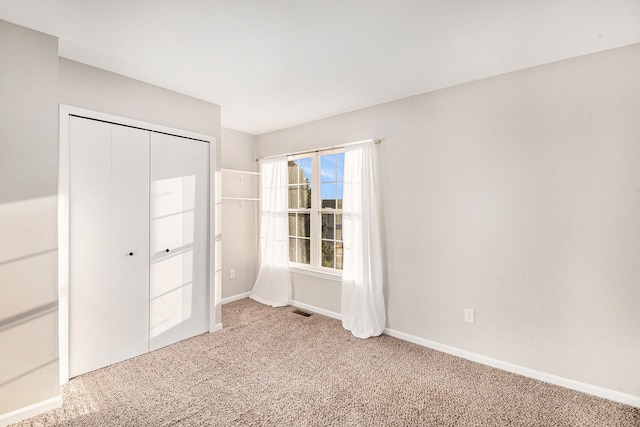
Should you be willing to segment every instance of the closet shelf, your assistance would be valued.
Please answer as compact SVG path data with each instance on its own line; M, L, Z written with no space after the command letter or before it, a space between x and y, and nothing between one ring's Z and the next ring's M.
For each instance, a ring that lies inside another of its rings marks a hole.
M258 172L242 170L221 168L222 173L229 173L235 174L240 177L239 181L242 186L246 185L245 179L245 175L251 176L255 176L255 179L249 179L248 181L253 185L258 184L260 177L260 173ZM225 190L223 185L223 194L221 198L223 200L230 200L239 201L242 208L244 208L244 201L252 202L256 202L261 199L258 197L230 197L224 195ZM249 194L255 194L258 188L254 188ZM233 183L234 179L230 179L229 183ZM234 193L233 189L230 193ZM224 174L223 175L223 182L224 180ZM244 192L240 192L241 195ZM245 191L244 194L248 194Z

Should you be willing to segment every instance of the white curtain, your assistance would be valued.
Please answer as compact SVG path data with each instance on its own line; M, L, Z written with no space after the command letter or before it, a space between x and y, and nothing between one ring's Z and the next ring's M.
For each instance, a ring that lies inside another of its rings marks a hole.
M342 303L341 312L343 327L359 338L366 338L379 335L383 332L386 322L386 318L384 301L380 227L378 204L377 170L376 151L372 141L345 147L343 217L343 237L344 253L342 279Z
M260 193L261 201L260 242L261 263L257 278L250 297L259 302L276 307L289 305L291 301L291 290L288 253L288 164L286 156L261 160L261 189Z

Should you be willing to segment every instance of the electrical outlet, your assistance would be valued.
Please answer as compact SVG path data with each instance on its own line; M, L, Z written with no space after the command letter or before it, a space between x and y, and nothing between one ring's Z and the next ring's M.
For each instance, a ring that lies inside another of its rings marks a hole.
M475 314L473 309L471 309L465 308L465 312L464 310L465 316L465 322L470 323L474 323L475 321Z
M234 269L231 269L230 272L229 276L231 280L235 279L235 277L236 273Z

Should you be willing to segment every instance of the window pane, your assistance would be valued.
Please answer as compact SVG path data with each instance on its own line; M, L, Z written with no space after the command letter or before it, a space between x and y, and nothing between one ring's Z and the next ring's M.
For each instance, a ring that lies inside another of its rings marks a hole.
M336 191L337 187L335 182L330 183L323 183L321 189L322 187L321 198L322 196L322 201L321 208L336 208Z
M342 215L340 214L336 214L335 217L335 239L338 240L343 240L342 233Z
M322 203L322 208L335 209L336 207L336 200L334 199L328 200L324 200L323 198Z
M288 183L291 184L297 184L299 181L299 168L295 162L290 160L289 162L288 160Z
M298 187L296 186L289 186L288 207L290 209L297 209L298 207Z
M333 182L337 181L337 173L336 175L337 168L337 164L336 160L337 156L334 154L321 156L321 172L322 182Z
M309 156L309 158L305 158L296 160L298 166L299 180L298 182L302 184L311 183L312 175L312 160Z
M337 201L337 207L338 209L342 209L343 207L343 182L338 182L337 185L337 197L336 195Z
M341 270L343 269L343 256L344 252L343 247L343 243L341 242L336 242L335 250L336 254L336 264L335 268Z
M310 236L310 214L298 214L297 219L298 227L297 236L301 237L305 237L309 238Z
M301 185L299 188L299 208L304 208L308 209L311 208L311 189L309 185Z
M321 214L321 237L324 239L334 239L335 231L335 225L334 214Z
M310 239L297 239L297 262L301 263L310 264Z
M289 260L293 262L296 262L296 239L294 238L290 238L289 241Z
M288 232L290 236L296 236L296 214L294 213L289 213L289 232Z
M344 181L344 153L338 153L337 155L336 153L337 161L337 181Z
M322 266L329 268L334 268L335 264L334 262L335 250L335 243L332 241L322 240Z

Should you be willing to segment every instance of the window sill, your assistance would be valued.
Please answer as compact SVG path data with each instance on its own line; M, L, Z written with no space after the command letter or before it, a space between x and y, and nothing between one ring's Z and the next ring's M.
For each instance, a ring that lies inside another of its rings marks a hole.
M293 273L306 275L309 276L340 282L342 281L342 273L337 273L325 271L320 270L307 267L295 266L291 265L290 269Z

